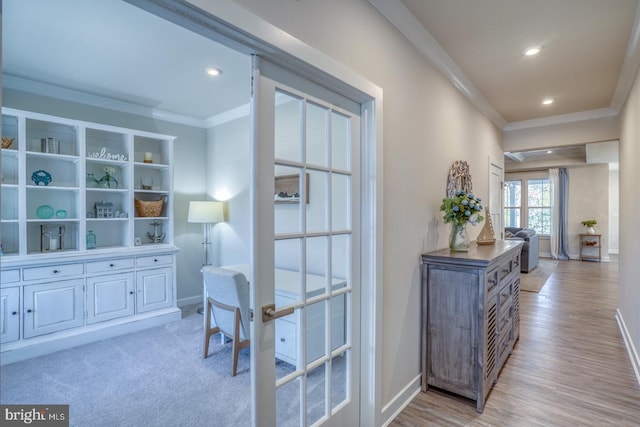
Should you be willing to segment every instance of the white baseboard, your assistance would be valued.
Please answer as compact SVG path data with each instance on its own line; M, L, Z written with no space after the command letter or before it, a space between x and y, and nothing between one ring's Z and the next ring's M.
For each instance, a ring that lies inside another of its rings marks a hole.
M384 427L388 426L400 413L413 399L421 390L421 374L420 374L402 389L388 404L383 407L381 419L383 420L382 425Z
M174 307L168 308L98 323L22 340L3 344L0 356L0 366L29 359L35 357L121 335L161 325L181 319L181 311Z
M618 308L616 311L616 318L628 352L638 383L640 384L640 359L638 353L624 321L623 316Z
M189 306L187 305L202 304L203 302L203 296L201 295L197 295L199 296L194 296L181 299L180 298L177 302L177 306L180 307Z

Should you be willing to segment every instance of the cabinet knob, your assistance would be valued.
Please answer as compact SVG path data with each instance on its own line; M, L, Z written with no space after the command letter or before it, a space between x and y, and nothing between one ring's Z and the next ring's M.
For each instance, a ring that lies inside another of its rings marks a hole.
M108 267L113 267L116 265L112 263L108 265L110 266Z
M32 313L32 309L28 309L27 312L28 313Z
M16 312L18 311L14 311L10 314L15 315L19 314Z
M285 341L286 343L286 340L283 336L282 338L281 336L280 341L284 343Z
M55 274L59 273L60 271L56 269L54 269L53 272Z
M130 291L129 294L132 295L135 293L132 291Z
M154 259L154 262L158 262L158 259Z

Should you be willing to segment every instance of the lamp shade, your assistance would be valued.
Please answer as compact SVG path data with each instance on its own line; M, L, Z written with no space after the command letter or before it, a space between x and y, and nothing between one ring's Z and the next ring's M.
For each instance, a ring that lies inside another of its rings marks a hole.
M189 205L188 218L188 223L215 223L224 221L224 215L223 202L215 201L190 201Z

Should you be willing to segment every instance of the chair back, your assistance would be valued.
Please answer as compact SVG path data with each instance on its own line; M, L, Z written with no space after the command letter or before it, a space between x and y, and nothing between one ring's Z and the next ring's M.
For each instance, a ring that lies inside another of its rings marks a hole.
M208 296L219 303L239 308L241 316L240 338L244 340L249 338L250 334L249 329L249 300L250 296L249 285L244 274L234 271L210 266L206 266L201 269L203 275L205 288ZM233 313L214 306L212 307L213 321L226 335L230 331L234 331L234 317Z

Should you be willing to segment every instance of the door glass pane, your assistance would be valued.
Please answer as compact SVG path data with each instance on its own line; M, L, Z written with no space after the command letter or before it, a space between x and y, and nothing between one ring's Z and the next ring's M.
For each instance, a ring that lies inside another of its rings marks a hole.
M349 134L350 132L349 119L341 114L332 111L331 118L331 165L333 169L350 170L350 155L351 147Z
M346 175L333 173L331 177L331 220L332 230L346 230L350 229L350 181L349 176Z
M300 393L301 387L300 385L302 376L295 379L281 386L276 389L276 425L279 427L296 427L301 426L300 410L301 404Z
M308 232L328 231L328 217L327 213L328 199L328 191L327 193L329 173L328 172L308 170L309 184L309 202L306 206L306 224Z
M302 207L305 206L304 199L306 197L306 175L302 174L302 169L292 167L276 165L274 172L275 176L274 189L274 230L276 234L280 234L293 233L302 231ZM301 180L303 176L305 180Z
M282 92L276 93L275 118L275 159L295 161L301 161L302 122L303 100Z
M326 414L326 371L325 364L321 364L321 365L309 371L307 378L307 425L311 425L316 422Z
M309 298L325 293L328 273L327 270L327 246L328 238L323 235L318 237L308 237L306 240L306 267L307 271L306 282L306 286L307 298Z
M327 162L328 144L327 145L328 131L328 110L312 103L307 103L306 120L306 163L313 165L327 166Z
M335 408L346 400L348 395L347 366L349 358L348 357L349 352L345 352L333 358L331 362L331 404L333 410Z
M326 351L325 327L326 323L326 308L325 301L321 301L316 303L311 304L306 307L306 360L307 364L312 362L325 355Z

